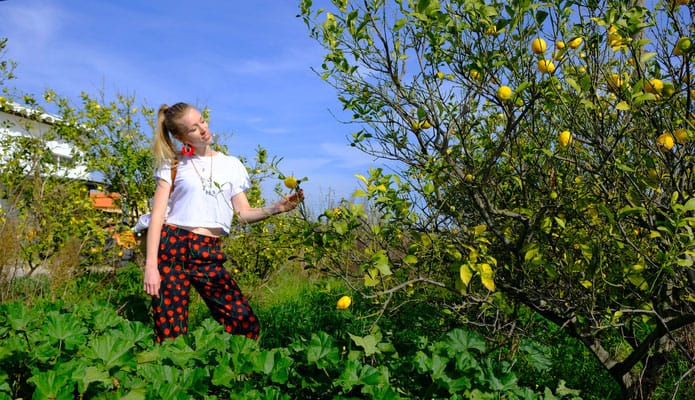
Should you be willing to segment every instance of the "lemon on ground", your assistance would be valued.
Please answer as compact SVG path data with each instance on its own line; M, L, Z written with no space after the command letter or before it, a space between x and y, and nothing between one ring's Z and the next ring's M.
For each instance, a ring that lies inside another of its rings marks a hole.
M337 309L340 310L344 310L350 307L352 301L350 296L345 295L340 298L337 303Z
M538 70L542 73L553 73L555 70L555 66L553 62L549 60L539 60L538 63Z
M566 147L570 144L571 144L573 139L572 136L571 132L568 130L563 130L559 135L559 143L562 147Z
M511 88L510 87L505 85L500 87L499 88L497 92L497 96L500 100L505 101L509 100L511 98L512 92Z
M547 47L545 40L541 38L537 38L532 41L531 50L536 54L541 54L545 52Z
M673 135L669 132L665 132L658 136L656 141L659 148L662 152L666 152L671 150L674 146L675 143Z
M579 47L582 44L583 40L581 37L578 37L574 38L568 42L568 46L573 49L575 49Z
M677 142L677 143L682 144L686 143L688 140L688 132L687 130L682 128L677 128L679 129L675 129L673 135L674 135Z
M298 183L297 179L292 176L289 176L284 179L284 184L287 188L291 189L295 189L297 187Z

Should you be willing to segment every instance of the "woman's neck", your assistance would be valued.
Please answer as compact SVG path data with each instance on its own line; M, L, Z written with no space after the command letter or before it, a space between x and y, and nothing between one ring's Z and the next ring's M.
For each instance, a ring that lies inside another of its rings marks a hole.
M200 149L195 149L194 154L195 155L199 157L203 157L214 156L216 152L209 146L204 147L206 148Z

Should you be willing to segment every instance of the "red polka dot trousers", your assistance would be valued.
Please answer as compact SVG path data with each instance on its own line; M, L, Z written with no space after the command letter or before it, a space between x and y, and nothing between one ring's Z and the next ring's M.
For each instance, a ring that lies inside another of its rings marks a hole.
M188 312L191 287L195 288L201 296L215 319L221 323L226 331L232 334L243 335L256 340L259 334L259 321L236 283L223 265L227 258L220 248L220 239L197 234L174 226L165 224L162 229L158 254L158 266L161 278L160 298L153 298L152 308L155 333L159 342L187 333L188 325Z

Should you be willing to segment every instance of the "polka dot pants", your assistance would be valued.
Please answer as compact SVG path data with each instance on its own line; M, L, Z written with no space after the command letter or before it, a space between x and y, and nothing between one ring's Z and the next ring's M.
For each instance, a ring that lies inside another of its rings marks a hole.
M220 239L197 234L165 223L162 230L158 255L158 266L161 278L160 298L153 298L152 307L155 333L159 342L187 333L189 301L191 286L198 291L215 319L220 322L228 333L245 336L257 340L259 333L259 323L245 296L241 292L237 284L223 266L226 258L220 248Z

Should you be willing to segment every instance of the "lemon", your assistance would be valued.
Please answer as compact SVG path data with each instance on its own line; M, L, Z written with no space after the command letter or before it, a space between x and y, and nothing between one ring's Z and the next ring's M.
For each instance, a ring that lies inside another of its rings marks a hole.
M581 37L576 37L568 42L568 46L573 49L575 49L579 47L582 44L583 40Z
M470 71L470 77L475 80L478 80L480 77L480 72L477 70L474 69Z
M297 187L298 183L297 179L292 176L289 176L284 179L284 184L287 188L291 189L295 189Z
M498 99L503 100L501 101L506 101L510 99L512 94L512 91L510 87L505 85L498 88L497 95Z
M337 309L340 310L344 310L350 307L352 300L350 296L345 295L340 298L337 303Z
M537 38L532 41L531 50L536 54L541 54L545 52L547 47L545 40L541 38Z
M673 53L676 55L683 55L689 50L691 46L691 42L690 38L686 37L682 37L680 38L679 38L674 48Z
M674 146L674 144L675 144L673 135L669 132L664 132L663 134L659 135L656 141L661 151L664 152L670 151Z
M556 42L556 48L560 50L564 49L565 47L565 43L563 41L559 40L557 41Z
M644 84L644 88L646 92L654 94L658 94L662 91L664 86L663 82L659 79L654 78Z
M673 135L674 135L677 142L677 143L682 144L686 143L688 139L688 133L687 129L679 128L674 130Z
M427 129L431 128L431 123L427 120L426 120L420 124L420 127L423 129Z
M617 73L613 73L608 77L607 81L609 88L614 91L618 91L622 86L624 81L623 82L623 78Z
M444 79L445 77L445 73L441 71L438 71L437 73L437 77L440 79Z
M571 132L568 130L563 130L559 135L559 139L558 137L559 142L562 147L567 147L572 141L573 140Z
M542 60L538 61L538 68L541 73L551 73L555 71L555 66L553 62L549 60Z

